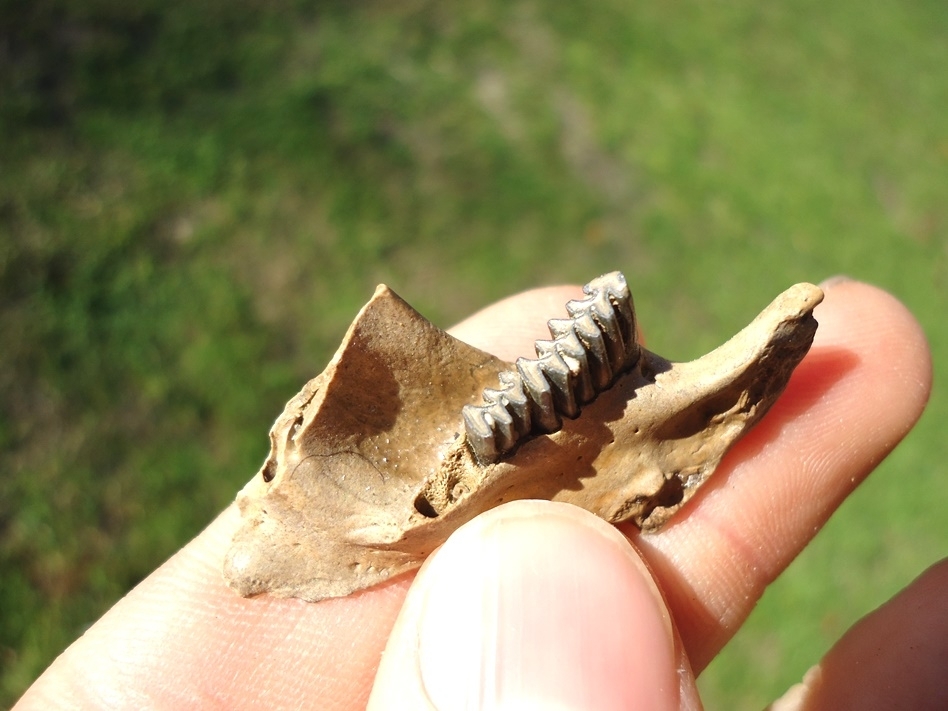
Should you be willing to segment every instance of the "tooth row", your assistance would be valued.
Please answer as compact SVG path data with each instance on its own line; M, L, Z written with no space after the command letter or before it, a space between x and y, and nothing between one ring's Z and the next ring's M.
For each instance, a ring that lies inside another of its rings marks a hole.
M632 299L624 276L619 272L612 272L593 280L583 288L586 298L570 301L565 305L570 318L549 320L552 340L536 340L537 359L518 358L515 372L509 371L500 373L500 389L484 389L482 406L467 405L462 410L467 439L478 462L484 464L495 462L512 449L520 439L531 434L553 433L562 427L561 415L572 419L579 415L581 407L594 399L598 393L608 388L616 376L634 365L640 357Z

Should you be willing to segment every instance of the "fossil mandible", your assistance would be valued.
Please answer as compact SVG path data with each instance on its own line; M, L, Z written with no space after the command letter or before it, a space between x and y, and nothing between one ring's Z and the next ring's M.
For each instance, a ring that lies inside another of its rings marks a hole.
M818 286L798 283L776 298L753 322L716 350L693 362L673 363L638 345L633 302L623 275L613 271L584 286L586 298L566 304L568 317L549 321L552 339L536 341L537 358L508 363L459 341L426 320L384 285L361 310L327 368L289 402L270 431L271 451L260 471L237 496L243 520L224 562L225 580L243 596L267 592L314 601L349 594L414 568L455 529L479 513L512 499L539 498L574 503L612 522L632 520L645 531L657 529L688 500L713 471L727 450L768 410L811 345L817 325L812 312L823 296Z

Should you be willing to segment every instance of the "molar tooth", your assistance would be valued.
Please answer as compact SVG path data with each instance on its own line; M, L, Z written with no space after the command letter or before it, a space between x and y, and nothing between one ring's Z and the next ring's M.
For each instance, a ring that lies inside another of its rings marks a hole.
M468 442L472 449L478 462L484 464L496 461L501 454L497 448L497 443L492 425L492 420L488 420L486 408L472 405L465 405L462 409L462 413Z
M556 339L573 332L575 320L571 318L569 319L552 319L548 321L548 326L552 336Z
M615 311L607 295L603 292L594 292L587 298L580 301L571 301L567 303L567 311L574 317L584 314L591 316L601 330L605 340L609 364L614 373L620 372L626 364L627 356L625 345Z
M579 413L579 407L576 399L572 376L568 365L554 347L550 349L538 359L539 367L552 387L555 409L571 419L577 417ZM543 342L537 341L538 346Z
M633 302L632 297L625 278L620 272L616 271L598 277L589 282L584 288L585 293L590 294L596 291L606 294L614 309L623 332L624 341L629 347L629 356L637 355L637 337Z
M505 406L506 394L504 390L498 390L489 388L485 388L483 392L482 398L486 406L487 405L491 405L495 403L500 403Z
M589 314L584 313L569 321L572 325L572 329L586 350L588 362L590 366L592 382L598 392L605 390L611 382L613 377L613 371L608 359L605 342L601 331L595 322Z
M530 407L529 400L524 390L523 382L519 374L508 371L504 371L499 374L499 378L506 400L506 406L512 417L517 431L521 437L527 435L531 429Z
M580 408L609 387L617 374L635 363L639 356L632 299L624 278L618 271L598 277L584 287L585 298L568 302L566 306L570 319L553 319L548 322L553 340L536 340L537 360L521 358L516 363L516 371L499 373L500 389L484 389L482 407L467 406L462 410L469 441L476 457L482 463L495 462L512 449L520 438L534 434L555 432L562 427L561 415L575 419L580 413Z
M496 448L500 453L504 453L512 449L518 438L513 419L502 403L497 402L488 406L484 415L484 419L493 423L491 428L493 431L496 442Z
M603 292L596 292L593 302L593 317L598 321L607 340L607 347L614 372L620 372L626 367L628 354L625 340L623 336L621 322L607 294Z
M585 314L589 313L592 306L593 299L590 297L586 297L579 300L571 300L567 302L565 307L570 317L574 319Z
M556 350L566 363L571 372L576 398L581 405L593 400L598 392L592 381L586 350L575 332L571 330L570 332L559 337L554 342Z
M519 358L516 363L525 391L531 402L530 414L533 431L549 433L557 431L561 426L561 421L554 408L552 388L544 374L540 368L539 361Z
M551 340L544 340L540 339L535 341L535 350L539 358L541 358L555 352L555 342Z
M585 349L571 327L567 332L552 341L546 340L536 340L535 347L538 355L542 357L554 354L563 361L570 373L569 387L573 400L580 405L589 402L595 398L598 391L594 388L589 371Z

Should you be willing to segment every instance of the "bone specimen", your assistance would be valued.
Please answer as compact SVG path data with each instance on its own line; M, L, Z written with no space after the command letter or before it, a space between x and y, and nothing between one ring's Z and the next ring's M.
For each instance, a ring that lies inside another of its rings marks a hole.
M691 363L671 363L638 345L634 309L625 278L616 271L593 280L584 289L586 298L566 304L568 317L549 321L552 340L536 341L537 358L508 363L461 342L427 321L384 285L361 310L327 368L290 401L270 431L271 451L260 471L237 496L243 520L224 561L225 580L243 596L264 592L314 601L349 594L416 567L459 526L485 510L514 499L539 498L574 503L612 522L633 521L645 531L656 530L696 492L731 446L768 410L809 348L817 326L812 314L823 293L812 284L798 284L777 297L752 323L718 349Z

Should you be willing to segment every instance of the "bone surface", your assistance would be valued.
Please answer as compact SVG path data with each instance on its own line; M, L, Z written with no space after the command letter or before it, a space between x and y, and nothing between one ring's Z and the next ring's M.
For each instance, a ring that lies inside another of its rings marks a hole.
M567 303L566 316L549 321L551 339L536 342L537 358L508 363L465 344L433 325L383 285L357 316L327 368L290 401L270 431L271 450L260 471L237 496L243 520L224 562L224 579L242 595L271 594L317 600L350 594L416 567L459 526L485 510L515 499L540 498L577 504L611 522L633 521L645 531L655 530L688 501L734 443L769 409L810 347L817 325L812 313L823 293L812 284L797 284L776 298L751 324L710 354L689 363L673 363L639 346L632 298L623 275L614 271L584 286L585 298Z

